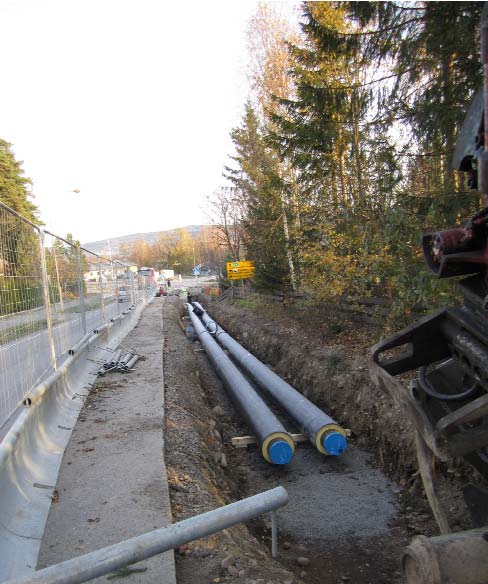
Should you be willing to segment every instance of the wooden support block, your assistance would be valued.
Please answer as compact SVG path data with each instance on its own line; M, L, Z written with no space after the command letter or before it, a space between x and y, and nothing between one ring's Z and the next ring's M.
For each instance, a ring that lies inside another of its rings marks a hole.
M244 448L248 446L253 444L257 444L257 439L253 436L242 436L240 437L233 437L231 441L232 445L236 448ZM290 434L295 443L307 442L309 440L308 436L302 433L296 434ZM345 429L346 436L350 437L352 433L350 429Z
M253 436L243 436L239 437L233 437L231 441L232 445L237 448L244 448L252 444L257 444L257 439Z

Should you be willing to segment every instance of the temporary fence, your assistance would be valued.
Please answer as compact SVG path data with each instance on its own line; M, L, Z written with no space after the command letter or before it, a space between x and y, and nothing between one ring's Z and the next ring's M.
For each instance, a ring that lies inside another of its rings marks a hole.
M146 277L141 277L122 262L106 258L83 248L74 241L60 237L32 223L0 202L0 429L4 426L31 389L59 367L70 351L80 340L105 326L139 302L153 294L155 285Z

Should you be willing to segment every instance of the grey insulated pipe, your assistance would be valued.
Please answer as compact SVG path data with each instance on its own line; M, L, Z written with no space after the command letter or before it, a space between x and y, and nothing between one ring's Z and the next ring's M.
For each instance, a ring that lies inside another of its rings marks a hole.
M213 334L220 345L225 348L254 381L261 387L299 424L300 428L321 453L333 456L340 456L347 449L346 431L329 416L255 357L227 333L208 315L200 304L195 302L194 304L207 330Z
M196 315L192 306L188 303L187 308L196 334L236 406L240 411L251 430L259 441L261 453L266 461L275 464L287 464L292 459L295 448L295 443L290 435L243 375L237 368L231 360L218 345Z

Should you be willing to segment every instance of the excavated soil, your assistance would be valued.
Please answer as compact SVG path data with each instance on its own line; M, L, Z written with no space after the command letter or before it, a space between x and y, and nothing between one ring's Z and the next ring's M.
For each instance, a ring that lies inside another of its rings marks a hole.
M249 434L197 341L193 342L185 335L185 308L179 298L162 299L165 334L164 362L166 458L174 522L281 484L290 494L290 503L279 512L279 559L271 559L269 517L264 517L183 547L176 553L177 577L180 584L240 581L246 584L351 582L359 584L401 582L400 567L401 550L415 534L434 535L437 529L424 496L416 468L411 429L401 412L370 382L368 370L369 347L380 338L378 329L292 311L286 307L245 302L223 303L202 301L215 319L247 348L352 432L347 453L337 459L322 456L309 444L299 444L293 462L285 468L270 465L263 461L256 447L237 449L232 446L231 438ZM446 485L452 522L460 528L469 527L456 480L461 471L453 466ZM290 431L296 431L291 421L276 410Z

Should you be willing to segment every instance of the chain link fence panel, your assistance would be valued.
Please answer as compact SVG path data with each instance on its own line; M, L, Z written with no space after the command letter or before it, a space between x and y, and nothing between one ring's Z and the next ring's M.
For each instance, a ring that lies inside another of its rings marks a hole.
M10 416L24 396L40 379L52 371L55 365L52 344L49 338L50 315L47 306L47 291L45 285L46 275L43 271L42 258L43 253L42 240L42 232L34 225L0 203L0 428Z
M0 429L4 426L28 393L63 362L72 347L88 334L93 333L112 322L135 305L146 301L155 294L156 283L150 275L143 275L117 260L105 258L81 247L75 241L63 238L43 229L24 218L4 204L0 202Z

